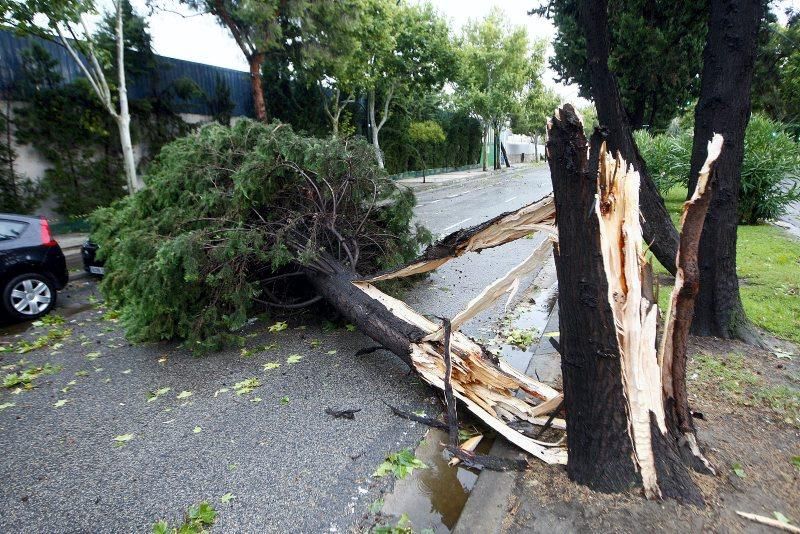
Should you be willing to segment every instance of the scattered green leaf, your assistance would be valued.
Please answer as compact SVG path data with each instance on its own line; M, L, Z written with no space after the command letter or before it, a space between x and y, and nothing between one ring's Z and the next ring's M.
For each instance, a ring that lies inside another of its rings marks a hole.
M303 357L299 354L292 354L287 358L286 363L289 364L294 364L299 362L302 358Z
M280 364L276 362L269 362L265 364L264 363L263 370L266 371L272 370L277 368L281 365Z
M193 430L193 433L197 434L202 432L202 427L198 426L195 426Z
M348 331L352 332L356 331L356 326L352 324L349 323L345 325L345 327Z
M390 454L386 459L376 470L372 475L376 477L383 477L391 472L396 478L401 479L412 473L414 469L426 469L428 466L418 459L410 449L406 449Z
M236 496L229 492L227 493L226 493L220 497L220 501L221 503L226 504L233 500L235 500Z
M134 438L134 434L130 433L128 434L119 435L113 438L113 440L117 446L123 446L133 439Z
M160 397L171 391L171 387L163 387L148 393L147 402L151 402L156 400ZM180 398L182 397L177 397Z
M61 399L57 401L52 405L56 408L59 408L63 406L69 402L68 399Z
M16 406L16 404L12 402L7 402L0 404L0 411Z
M194 394L191 391L183 390L175 397L178 399L185 399L190 397Z
M777 521L786 525L790 525L790 520L782 513L778 511L773 511L773 515Z
M740 478L746 478L746 474L742 465L738 463L733 463L731 467L735 475Z
M261 387L261 384L258 378L254 377L253 378L249 378L234 384L234 389L238 395L243 395L252 392L256 388Z
M288 396L285 396L280 399L280 404L283 405L288 405L290 401Z
M275 333L280 332L285 330L289 327L288 326L287 322L283 321L279 321L270 326L268 330L271 332Z

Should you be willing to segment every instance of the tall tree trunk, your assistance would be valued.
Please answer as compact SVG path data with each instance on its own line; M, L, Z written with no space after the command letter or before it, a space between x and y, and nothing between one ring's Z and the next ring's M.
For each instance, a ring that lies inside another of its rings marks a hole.
M538 133L534 133L534 151L535 161L538 162L539 160L538 144L539 142L539 135Z
M265 57L264 53L257 52L248 56L251 84L251 90L253 98L255 115L258 120L263 122L267 122L268 118L263 88L263 84L262 67Z
M368 111L371 130L372 142L375 152L376 160L380 169L385 168L384 158L379 143L379 133L382 127L388 119L390 106L394 90L393 84L387 93L382 116L379 122L376 119L376 90L373 88L368 90Z
M609 48L607 0L580 0L579 17L586 39L587 56L593 96L597 110L599 124L607 129L607 144L612 153L619 151L625 160L632 163L641 176L640 200L643 217L643 232L651 250L659 261L670 273L675 274L676 268L675 260L678 247L678 232L672 223L663 201L655 185L650 176L634 142L626 113L622 104L618 84L608 65Z
M655 349L655 323L651 324L652 340L642 338L641 345L647 351L622 351L621 340L632 339L626 329L621 337L614 325L631 326L619 317L618 300L629 303L637 320L654 321L655 310L646 272L641 266L616 270L607 266L609 237L602 237L598 211L614 213L614 202L623 202L617 186L606 180L598 192L598 173L604 160L602 174L606 177L614 162L607 163L602 135L595 133L589 155L581 121L569 104L557 111L548 134L547 151L554 191L558 242L554 247L559 290L560 348L567 424L568 472L571 479L597 490L611 492L624 491L635 485L642 485L650 498L665 496L696 503L702 502L702 497L690 477L674 441L667 432L660 374ZM636 262L640 253L631 253L630 245L641 247L641 235L636 239L635 228L628 227L616 236L624 250L611 245L612 254ZM638 204L625 210L623 217L630 224L638 224ZM612 279L615 283L613 299L608 289ZM631 191L625 190L625 197L636 193L636 183ZM645 332L637 324L630 332ZM627 292L618 289L619 280Z
M736 265L736 253L739 194L745 130L750 116L750 94L758 30L763 13L761 0L711 0L699 102L695 109L695 129L688 191L693 191L698 170L702 164L705 144L714 132L722 134L725 140L725 149L718 163L716 187L700 242L700 286L692 329L693 333L728 338L738 337L755 343L759 340L747 320L740 299Z
M505 162L507 168L510 168L510 161L509 161L507 153L503 143L501 141L500 145L502 156Z
M487 148L488 140L488 132L489 130L488 125L484 125L483 129L482 138L482 170L485 172L488 168L488 164L487 160L488 156L488 146Z
M116 5L117 10L116 21L117 57L119 110L119 114L113 115L118 127L125 171L129 194L133 194L141 187L138 180L130 130L130 117L126 83L126 77L124 59L124 44L122 10L122 0L117 0Z
M493 169L498 170L501 168L500 163L500 151L499 146L500 142L499 135L499 129L496 125L493 130L493 144L494 148L493 161Z
M115 118L118 129L123 157L123 163L126 176L128 191L130 195L141 189L136 172L136 167L130 131L130 118L127 112L127 106L125 106L125 111Z

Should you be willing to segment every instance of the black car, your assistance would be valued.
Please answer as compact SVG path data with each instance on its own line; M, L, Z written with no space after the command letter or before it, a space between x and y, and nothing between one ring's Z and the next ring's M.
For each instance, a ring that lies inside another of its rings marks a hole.
M68 282L68 273L64 255L60 247L51 234L48 222L45 218L0 213L0 287L2 299L0 311L15 319L32 319L43 315L55 307L57 299L57 291L63 288Z
M81 247L81 254L85 272L89 273L90 275L103 276L105 271L104 268L104 263L96 258L96 254L99 246L90 240L86 240Z

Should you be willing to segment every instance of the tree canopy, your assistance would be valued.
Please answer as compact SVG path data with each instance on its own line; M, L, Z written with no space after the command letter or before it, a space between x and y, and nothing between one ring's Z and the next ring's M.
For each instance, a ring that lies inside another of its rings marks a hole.
M609 66L617 78L624 106L633 129L648 127L657 130L664 130L672 118L684 110L698 94L708 8L706 0L691 2L677 2L665 0L633 0L624 2L609 2L608 11L610 49ZM541 5L534 13L552 18L557 30L553 43L555 54L549 63L558 76L557 81L569 84L577 83L582 97L591 99L591 85L586 56L586 42L578 20L578 0L551 0Z
M230 338L263 303L286 302L286 291L303 291L303 287L287 287L292 275L307 269L325 270L327 256L369 273L412 258L430 233L411 227L413 193L397 187L375 164L371 149L364 141L310 138L295 134L288 125L242 120L232 127L211 124L164 147L145 177L146 188L93 215L96 238L109 273L102 283L103 293L120 310L130 336L136 340L184 339L197 348L212 347Z

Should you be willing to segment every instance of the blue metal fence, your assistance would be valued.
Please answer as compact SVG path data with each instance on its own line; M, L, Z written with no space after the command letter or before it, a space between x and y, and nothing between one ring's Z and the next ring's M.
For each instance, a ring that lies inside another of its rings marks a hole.
M145 98L158 92L157 84L162 90L177 79L186 78L193 80L207 96L214 96L218 78L228 85L231 98L235 105L232 116L253 116L253 105L249 73L215 66L161 56L156 56L158 67L157 76L140 78L129 81L128 92L131 99ZM71 57L65 48L55 43L37 37L19 36L7 29L0 29L0 89L5 92L13 89L23 74L23 52L36 42L42 45L58 63L58 68L63 80L68 83L84 75L79 67ZM174 108L175 112L193 113L210 115L211 111L206 101L202 97L187 101L175 102Z

